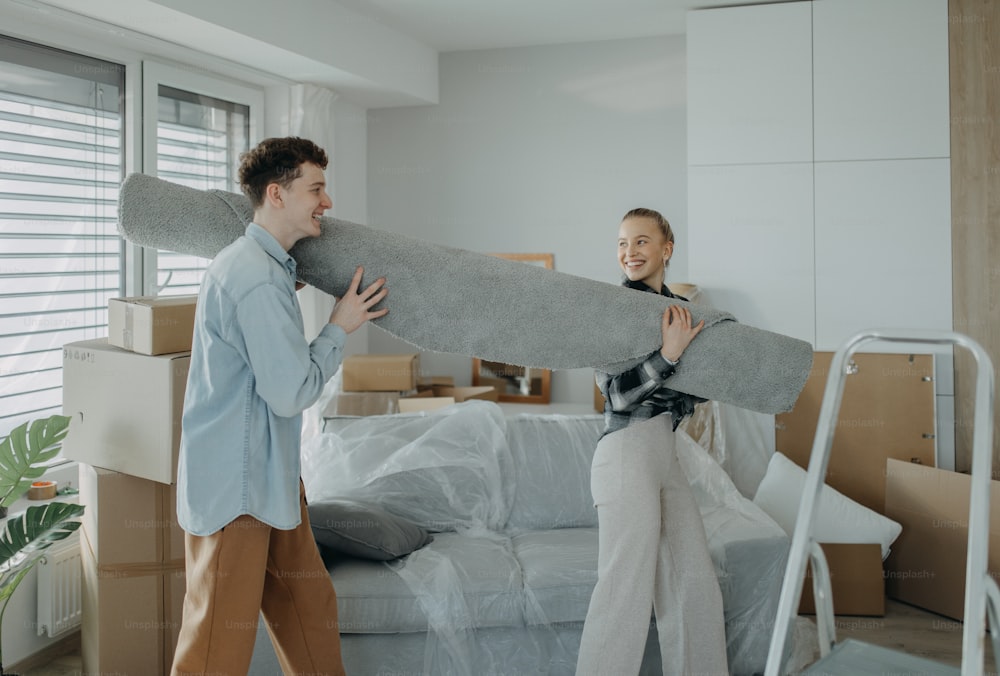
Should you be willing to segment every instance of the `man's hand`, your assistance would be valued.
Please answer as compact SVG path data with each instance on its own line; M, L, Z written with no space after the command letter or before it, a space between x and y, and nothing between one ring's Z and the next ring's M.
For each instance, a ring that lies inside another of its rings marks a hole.
M660 351L663 357L672 362L678 362L683 351L704 327L704 319L696 326L692 327L692 321L689 309L679 305L670 305L663 314L662 327L663 344Z
M359 289L363 274L363 268L358 266L350 285L343 297L338 299L329 318L329 323L338 325L348 334L353 332L369 320L381 317L388 313L388 308L384 308L374 311L370 309L386 297L385 278L380 278L361 292Z

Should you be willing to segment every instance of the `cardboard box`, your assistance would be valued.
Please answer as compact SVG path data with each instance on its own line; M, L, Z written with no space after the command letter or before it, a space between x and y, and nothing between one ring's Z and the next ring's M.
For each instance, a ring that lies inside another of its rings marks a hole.
M457 403L453 397L425 397L404 397L399 399L399 413L405 413L433 410Z
M108 301L109 344L146 355L158 355L191 350L197 295L186 296L113 298Z
M885 616L885 588L881 555L881 545L877 543L850 544L836 543L821 543L830 571L833 606L836 615L870 616ZM806 571L799 609L799 614L815 614L812 570L809 564Z
M604 411L605 403L605 399L595 381L593 388L593 405L596 412L603 413Z
M966 570L971 477L966 474L889 459L886 472L886 515L900 523L903 528L886 562L888 596L957 620L964 619L965 574ZM990 531L988 549L988 570L995 579L1000 573L1000 481L990 481Z
M70 430L63 447L64 456L73 460L167 484L175 481L181 429L181 417L190 359L189 352L155 356L142 355L109 345L105 339L68 343L63 350L63 414L72 417Z
M183 567L184 551L184 532L177 523L176 510L176 487L114 471L79 463L79 502L86 507L81 520L81 528L87 535L96 556L102 564L121 564L135 562L157 562L171 561Z
M885 513L885 468L887 458L920 462L928 466L935 466L935 403L934 364L932 355L908 354L855 353L852 358L852 373L846 379L825 482L848 497L880 513ZM808 468L821 405L833 352L816 352L811 373L792 411L775 416L775 448L803 468Z
M512 383L502 378L491 377L484 375L478 375L473 382L478 382L478 386L487 386L492 387L497 390L498 394L506 394L504 395L516 394L517 390Z
M478 386L474 387L440 387L435 390L435 396L442 397L452 397L455 402L462 402L471 399L476 399L496 402L498 399L498 391L493 386Z
M400 396L398 392L339 392L332 397L323 412L323 417L385 415L393 414L399 412L398 403Z
M455 387L454 378L450 376L422 376L417 378L417 392L429 390L433 392L435 396L442 396L439 391L442 388Z
M385 391L406 392L416 389L419 370L419 354L367 354L363 355L352 355L345 358L342 365L342 388L344 392L357 391Z
M180 627L185 589L184 552L184 534L175 521L175 487L81 464L80 469L80 503L86 506L81 526L82 600L81 651L84 674L144 674L169 673Z

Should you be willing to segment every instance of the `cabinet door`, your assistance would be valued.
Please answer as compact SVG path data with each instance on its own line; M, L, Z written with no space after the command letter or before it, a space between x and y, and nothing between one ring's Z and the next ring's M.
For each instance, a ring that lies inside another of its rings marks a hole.
M811 2L788 3L692 11L687 16L688 106L688 165L808 161L812 159L812 113Z
M946 329L952 328L950 200L949 161L945 159L815 163L815 198L817 350L833 350L853 334L867 328Z
M949 127L948 17L947 0L816 0L813 9L813 43L815 127L815 161L840 160L948 157L950 152Z
M702 167L690 167L689 172L689 279L703 290L705 303L733 313L741 322L811 342L815 340L812 163Z

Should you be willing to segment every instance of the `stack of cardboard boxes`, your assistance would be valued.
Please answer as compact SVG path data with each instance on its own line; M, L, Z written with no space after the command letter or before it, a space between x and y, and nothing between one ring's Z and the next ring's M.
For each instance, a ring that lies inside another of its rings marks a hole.
M455 387L453 378L445 376L420 376L419 353L401 354L375 354L353 355L345 358L342 367L342 390L334 395L323 413L324 417L380 415L434 409L470 399L497 401L498 393L494 387Z
M64 346L64 414L73 418L63 455L80 463L80 501L86 508L81 529L81 555L83 564L81 645L84 673L168 674L179 631L185 587L183 533L176 521L176 471L182 409L188 370L196 297L112 299L109 304L109 338L71 343Z

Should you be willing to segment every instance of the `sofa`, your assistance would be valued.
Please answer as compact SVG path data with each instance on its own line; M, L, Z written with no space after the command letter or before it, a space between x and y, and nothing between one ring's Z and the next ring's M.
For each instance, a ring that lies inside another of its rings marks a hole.
M590 495L590 464L604 422L600 415L508 414L494 402L472 400L445 408L421 413L325 419L322 432L303 444L303 474L314 530L338 596L339 625L347 673L353 676L574 674L583 622L597 574L597 514ZM717 460L682 427L678 432L678 455L696 493L723 596L729 661L732 674L756 674L764 670L789 544L787 533L739 491ZM372 509L338 521L338 525L363 525L368 530L341 533L331 542L323 528L333 522L319 510L343 500ZM281 673L262 621L249 673L259 676ZM662 674L653 618L640 674ZM412 534L408 543L396 531Z

